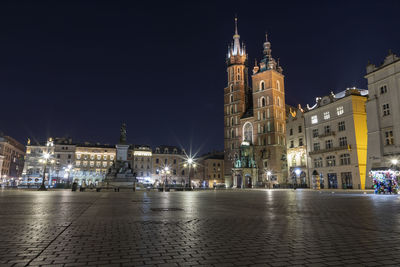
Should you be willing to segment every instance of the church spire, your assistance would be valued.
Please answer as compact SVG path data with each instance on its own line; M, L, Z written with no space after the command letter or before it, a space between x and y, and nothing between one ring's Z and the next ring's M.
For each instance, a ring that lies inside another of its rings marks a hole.
M242 50L240 44L240 35L238 33L237 21L237 17L235 17L235 34L233 36L234 43L233 46L233 55L242 55Z

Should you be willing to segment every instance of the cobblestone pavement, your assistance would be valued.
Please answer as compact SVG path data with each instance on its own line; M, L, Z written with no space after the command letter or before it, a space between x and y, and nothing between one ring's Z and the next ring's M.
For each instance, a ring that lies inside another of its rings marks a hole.
M79 266L86 265L119 266L254 266L365 266L400 265L400 196L322 192L303 190L272 190L169 192L86 192L52 191L47 192L7 190L0 192L0 266Z

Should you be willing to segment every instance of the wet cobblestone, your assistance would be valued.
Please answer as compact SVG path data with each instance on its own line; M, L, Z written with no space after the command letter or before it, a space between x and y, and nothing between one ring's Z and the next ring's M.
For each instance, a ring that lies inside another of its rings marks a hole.
M86 265L109 266L336 266L367 266L400 265L400 259L397 252L400 248L400 196L392 196L321 192L305 190L267 190L171 192L167 193L153 192L86 192L52 191L48 192L5 190L0 192L0 266L82 266ZM377 249L386 248L384 255L377 256Z

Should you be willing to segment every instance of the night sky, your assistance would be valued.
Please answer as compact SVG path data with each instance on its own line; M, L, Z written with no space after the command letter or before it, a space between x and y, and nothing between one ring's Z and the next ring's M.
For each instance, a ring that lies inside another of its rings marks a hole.
M329 4L324 1L313 2L251 1L208 3L177 2L167 1L161 5L154 1L140 1L145 3L109 1L83 1L72 3L58 1L40 2L1 1L0 6L0 130L24 143L29 136L33 140L44 140L47 136L71 137L78 142L86 141L113 144L118 141L121 122L127 122L128 143L155 145L164 144L189 146L206 152L213 149L223 149L223 89L226 85L226 70L225 59L228 45L232 40L235 13L238 15L240 40L246 43L251 71L255 58L260 59L266 30L272 45L272 55L281 62L285 77L286 103L291 104L313 104L316 97L343 90L348 87L366 88L365 69L368 60L380 65L389 49L400 55L400 5L398 1L335 1Z

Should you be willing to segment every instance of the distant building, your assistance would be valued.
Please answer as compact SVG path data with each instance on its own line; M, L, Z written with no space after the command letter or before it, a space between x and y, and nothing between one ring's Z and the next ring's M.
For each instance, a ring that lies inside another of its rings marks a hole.
M164 181L167 177L168 183L173 183L186 184L188 180L188 167L184 165L186 158L185 150L179 148L174 146L158 146L153 149L152 156L152 163L153 169L152 177L155 182L159 182ZM166 174L162 172L167 168L169 173Z
M76 144L75 159L75 164L73 170L73 174L74 180L87 185L94 184L103 181L108 170L113 164L116 158L116 149L114 145L103 145L98 143L94 144L86 142L82 144Z
M365 77L368 81L369 98L366 105L368 120L368 151L367 172L382 172L397 169L400 163L400 70L400 58L390 51L384 61L379 67L368 63ZM367 179L367 187L372 187L372 178Z
M308 165L309 167L309 174L312 178L311 185L314 188L318 187L322 188L365 189L367 151L367 120L365 106L368 90L349 89L337 94L332 94L317 99L316 104L312 107L307 106L304 115L305 121L307 150L309 157Z
M197 162L196 175L195 179L199 186L212 188L215 186L225 184L224 169L224 152L213 152L205 155L199 158Z
M130 150L132 151L130 152L132 156L131 160L134 173L136 176L138 182L141 183L153 183L152 178L151 180L153 170L152 167L153 160L152 159L152 151L151 147L142 145L133 145Z
M307 151L305 123L304 116L304 112L301 108L297 108L286 105L286 110L287 111L286 118L286 146L287 152L288 174L288 182L299 187L310 187L307 165Z
M14 186L19 184L22 173L24 165L25 147L20 143L13 138L9 136L5 136L1 135L0 138L0 156L3 156L2 165L0 168L1 172L0 180L2 184L10 185Z

